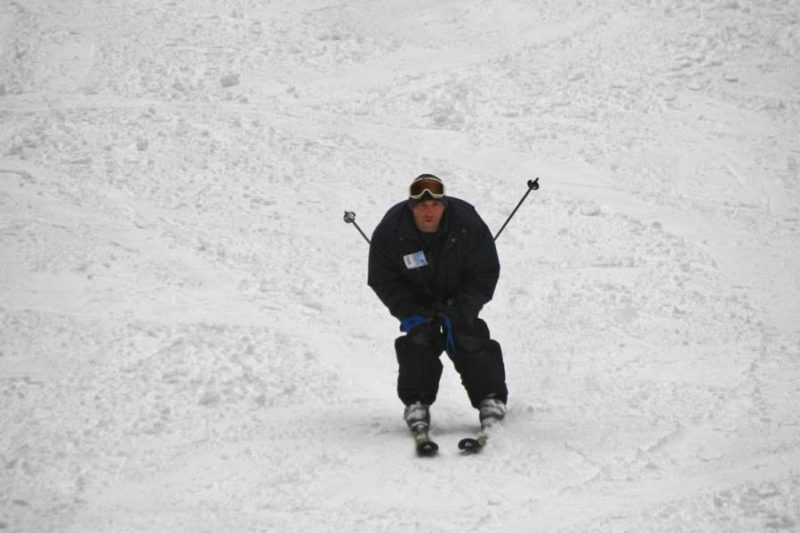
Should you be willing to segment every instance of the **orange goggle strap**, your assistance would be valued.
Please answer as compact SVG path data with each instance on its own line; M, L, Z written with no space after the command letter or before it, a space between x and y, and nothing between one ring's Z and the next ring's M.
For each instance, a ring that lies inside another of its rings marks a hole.
M427 177L419 178L412 183L409 188L409 198L413 200L421 200L425 194L429 194L432 199L442 199L445 195L445 189L443 183L439 180Z

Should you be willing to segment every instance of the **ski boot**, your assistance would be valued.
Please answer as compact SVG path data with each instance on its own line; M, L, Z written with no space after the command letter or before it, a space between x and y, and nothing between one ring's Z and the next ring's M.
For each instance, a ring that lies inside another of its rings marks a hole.
M420 401L406 406L404 412L404 419L409 428L410 429L415 432L422 430L423 431L428 431L430 424L430 418L429 405L423 404Z
M491 397L482 400L479 409L479 418L481 427L488 427L495 423L503 420L506 412L506 405L501 400Z
M407 405L404 411L404 418L414 438L416 446L417 454L422 457L429 457L437 454L438 446L429 436L430 419L429 406L420 402L417 402L413 404Z

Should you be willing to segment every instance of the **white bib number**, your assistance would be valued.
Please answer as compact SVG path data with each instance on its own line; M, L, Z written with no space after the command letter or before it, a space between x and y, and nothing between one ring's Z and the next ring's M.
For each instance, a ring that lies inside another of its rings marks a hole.
M408 269L414 269L422 267L428 265L425 255L423 251L419 251L412 254L405 255L403 258L405 264Z

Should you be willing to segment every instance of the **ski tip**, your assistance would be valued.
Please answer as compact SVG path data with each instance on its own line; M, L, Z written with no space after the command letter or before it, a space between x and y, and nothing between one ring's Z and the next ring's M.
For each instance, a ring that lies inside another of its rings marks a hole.
M458 447L462 452L467 453L476 453L480 451L482 447L480 441L474 438L465 438L458 442Z
M436 455L438 451L438 445L432 441L429 440L422 442L417 445L417 454L422 457L430 457Z

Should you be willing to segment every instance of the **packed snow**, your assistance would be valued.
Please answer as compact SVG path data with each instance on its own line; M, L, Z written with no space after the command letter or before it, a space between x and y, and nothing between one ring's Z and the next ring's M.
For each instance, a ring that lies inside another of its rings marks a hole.
M0 0L0 530L14 532L472 532L743 532L800 530L800 3L780 0L502 0L285 1L281 0ZM455 443L476 431L477 418L449 361L432 415L439 457L417 458L395 394L397 324L366 284L367 243L342 216L349 209L368 236L389 206L403 199L411 178L426 171L442 176L451 194L472 203L496 232L535 178L541 180L496 242L503 268L495 297L482 314L504 349L510 394L508 418L479 455L460 456Z

